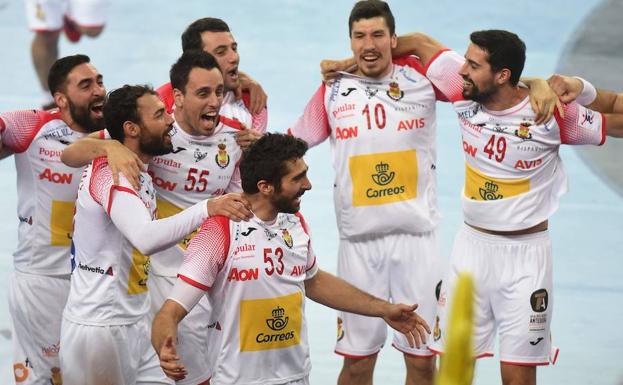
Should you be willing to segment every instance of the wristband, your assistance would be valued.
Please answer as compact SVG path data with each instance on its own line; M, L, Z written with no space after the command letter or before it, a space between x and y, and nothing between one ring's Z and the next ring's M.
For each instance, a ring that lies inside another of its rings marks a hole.
M579 77L574 77L579 80L583 83L583 89L576 99L576 102L584 106L589 105L594 102L597 96L597 91L593 85L589 82L584 79Z

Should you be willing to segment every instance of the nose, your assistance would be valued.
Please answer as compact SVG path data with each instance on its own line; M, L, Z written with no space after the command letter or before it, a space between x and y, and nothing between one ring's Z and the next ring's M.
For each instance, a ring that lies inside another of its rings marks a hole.
M465 62L460 68L458 72L460 74L458 75L464 76L464 77L468 75L467 70L467 62Z
M232 49L230 51L229 49L228 61L229 63L234 64L239 62L239 56L238 52Z
M311 182L308 177L305 177L303 185L303 189L307 191L312 189L312 185Z

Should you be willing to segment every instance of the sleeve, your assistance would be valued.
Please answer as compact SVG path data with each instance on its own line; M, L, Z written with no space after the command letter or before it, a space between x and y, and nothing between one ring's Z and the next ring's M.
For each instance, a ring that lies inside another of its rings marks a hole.
M178 274L179 278L189 284L205 291L209 290L216 280L218 273L222 270L229 251L230 240L229 229L229 219L221 216L214 216L205 221L200 230L191 240L188 247Z
M409 56L404 56L393 59L393 63L398 65L411 67L422 75L426 77L426 69L417 56L411 55L407 55ZM445 95L433 84L433 87L437 101L447 102L449 101Z
M251 128L261 133L265 133L267 129L268 119L268 115L267 108L263 108L261 112L252 115L252 119ZM246 89L242 94L242 98L244 105L248 110L250 106L250 94Z
M2 147L6 147L13 152L18 153L24 152L30 145L32 141L46 120L49 120L51 114L45 111L31 110L21 110L19 111L8 112L0 114L0 139L2 142Z
M113 185L112 174L108 165L99 158L94 162L89 188L89 192L95 201L105 209L115 226L133 246L145 255L149 255L174 245L194 230L208 217L207 204L205 199L175 215L163 219L153 220L148 209L127 180L121 173L119 185Z
M310 147L314 146L319 144L329 137L331 130L328 120L324 101L325 97L326 86L322 84L312 97L306 106L303 114L288 131L289 134L300 138L306 141Z
M156 92L161 100L165 105L166 112L170 114L173 113L174 102L173 93L173 89L171 83L165 83L156 90Z
M556 109L554 116L559 127L560 131L560 139L562 144L577 145L583 145L588 144L597 145L601 145L605 142L606 136L606 122L605 115L587 108L577 103L573 102L563 106L565 118L561 118Z
M242 192L241 177L239 166L239 161L235 164L235 168L230 180L229 184L225 190L226 193L238 193Z
M433 57L426 70L426 76L448 101L453 102L464 100L462 95L463 85L463 80L459 73L460 68L466 60L456 52L449 50L442 50Z
M171 290L167 299L172 300L176 302L181 306L189 313L194 307L201 299L205 295L205 291L199 288L188 283L182 279L178 277L174 286Z
M318 270L318 266L316 262L316 256L312 246L310 233L309 228L301 212L297 212L295 215L300 219L302 227L309 238L308 245L308 255L306 269L306 279L310 279L316 274Z

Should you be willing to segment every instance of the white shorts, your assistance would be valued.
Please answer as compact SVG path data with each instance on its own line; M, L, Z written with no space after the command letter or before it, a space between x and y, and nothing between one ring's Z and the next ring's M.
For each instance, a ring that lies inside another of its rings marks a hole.
M63 348L60 354L60 358L63 375L63 385L100 385L116 384L120 385L141 384L166 384L171 385L175 382L168 378L161 369L158 357L150 342L150 329L147 318L145 317L135 324L115 326L96 326L77 324L64 318L61 330L61 343Z
M34 31L40 32L47 31L57 31L62 29L64 24L64 16L68 17L80 26L85 27L101 27L105 25L107 12L110 4L110 0L25 0L27 20L29 28Z
M207 297L203 297L185 318L179 323L176 349L179 356L188 373L185 379L175 382L179 385L194 385L203 382L210 378L213 372L213 366L218 353L218 349L209 349L215 353L209 356L208 341L209 333L217 325L212 325L210 321L211 308ZM148 281L149 291L151 299L151 320L155 316L170 293L177 278L151 275Z
M390 300L395 303L418 304L417 313L431 325L434 319L436 310L436 287L440 280L440 264L436 233L432 231L421 235L401 234L372 238L360 241L341 240L339 245L338 264L338 275L355 286L381 299ZM357 315L350 313L338 312L338 334L335 352L348 358L363 358L377 353L386 341L388 327L383 319ZM431 357L432 353L425 344L419 349L410 347L405 336L395 331L392 345L401 352L409 355L425 357Z
M451 264L448 278L443 281L438 309L438 318L434 326L433 341L430 348L438 353L443 351L448 314L452 304L452 297L458 274L464 272L470 273L474 277L476 295L475 302L475 325L474 344L476 357L492 356L497 331L500 343L500 358L503 363L526 365L548 365L551 349L550 327L553 305L551 242L547 231L526 235L508 236L490 235L464 225L456 237L451 258Z
M16 383L44 385L56 384L60 377L60 365L59 356L62 313L68 296L70 284L69 278L59 278L14 272L10 278L9 291L9 309L12 321L13 366Z

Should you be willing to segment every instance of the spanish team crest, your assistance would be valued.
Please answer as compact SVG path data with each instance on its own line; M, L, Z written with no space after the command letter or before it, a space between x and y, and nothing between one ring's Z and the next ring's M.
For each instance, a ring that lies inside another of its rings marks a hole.
M227 151L225 142L222 142L218 144L218 152L215 158L216 163L219 167L224 169L225 168L229 165L230 161L230 157Z
M530 127L532 124L531 122L523 121L525 122L521 122L518 130L515 130L515 135L520 138L524 140L527 140L532 139L532 133L530 133Z
M433 335L434 341L438 341L441 337L440 319L439 316L436 316L436 320L433 332Z
M397 82L393 81L389 84L389 90L387 91L387 95L392 99L396 101L401 100L404 96L404 91L400 90L399 85Z
M293 244L293 240L287 229L282 229L282 238L285 244L290 248L292 248Z
M337 341L338 341L342 340L344 336L343 321L341 317L338 317L337 320Z

